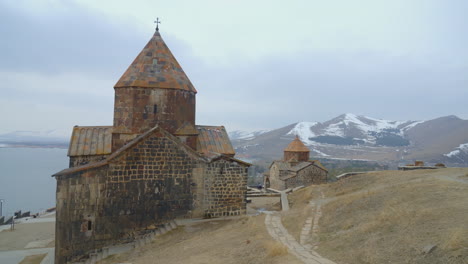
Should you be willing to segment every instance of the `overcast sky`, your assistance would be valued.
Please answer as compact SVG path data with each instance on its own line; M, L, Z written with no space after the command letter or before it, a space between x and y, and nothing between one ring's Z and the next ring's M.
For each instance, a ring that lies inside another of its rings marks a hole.
M197 89L197 123L207 125L225 125L228 130L251 130L276 128L300 121L325 121L343 113L352 113L390 120L424 120L452 114L468 120L468 1L460 0L396 0L388 1L368 0L318 1L312 0L296 1L252 0L240 1L202 0L192 1L134 0L130 1L80 0L0 0L0 133L18 130L39 130L60 129L70 131L73 125L112 125L114 92L113 86L154 33L154 19L161 18L160 33Z

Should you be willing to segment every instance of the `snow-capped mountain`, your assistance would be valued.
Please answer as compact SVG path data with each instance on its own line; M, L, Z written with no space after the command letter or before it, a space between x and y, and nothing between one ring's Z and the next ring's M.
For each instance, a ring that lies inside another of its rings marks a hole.
M348 113L344 114L325 122L299 122L277 129L255 135L251 134L242 140L231 138L234 146L239 157L262 160L281 159L282 151L296 135L311 149L311 156L316 158L361 159L402 163L419 159L429 162L451 162L464 153L464 145L468 140L468 120L463 120L455 116L448 116L425 121L395 121L380 119ZM459 164L468 164L468 156L461 158L463 162L457 159ZM455 150L451 156L446 156Z
M464 143L466 144L461 144L456 148L452 151L443 155L448 158L447 159L451 160L456 163L463 163L468 160L468 143Z
M235 130L236 131L228 132L228 134L230 139L233 140L249 140L254 138L269 131L270 130L263 130L248 132L247 131Z
M314 145L317 143L325 143L341 145L367 145L398 146L409 145L408 141L404 139L404 132L411 127L423 122L411 121L392 121L379 119L347 113L339 116L329 121L323 123L315 122L298 122L286 135L298 135L305 144L310 145Z

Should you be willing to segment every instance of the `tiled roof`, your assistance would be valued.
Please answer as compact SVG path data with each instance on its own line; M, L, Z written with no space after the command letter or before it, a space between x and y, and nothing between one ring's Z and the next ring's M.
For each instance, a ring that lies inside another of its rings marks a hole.
M163 134L163 136L167 138L179 146L181 150L185 151L189 155L201 161L210 162L214 161L218 159L225 159L233 161L241 164L245 166L249 166L252 165L244 161L239 160L229 156L219 154L211 159L208 159L199 153L195 151L186 145L182 143L174 136L165 130L157 126L156 126L135 138L119 149L110 155L104 160L102 161L90 163L80 166L65 169L52 175L53 177L57 176L66 175L78 172L101 167L109 164L112 160L116 159L124 153L132 149L137 144L153 134L153 132L158 131ZM229 141L227 134L224 127L201 126L197 126L197 130L201 131L222 130ZM86 128L90 129L93 128L105 128L110 129L109 133L110 135L112 131L112 127L76 127L73 129L80 128L79 130Z
M112 126L74 126L68 152L68 156L96 155L103 155L110 154L111 152Z
M94 162L79 166L66 169L52 175L53 177L63 175L69 174L81 171L85 171L91 169L98 168L106 165L113 160L116 159L124 153L132 149L137 144L153 134L156 130L164 135L163 136L167 138L179 146L181 150L185 151L189 155L197 159L207 161L207 159L186 145L182 143L174 136L165 130L157 126L156 126L151 129L140 135L129 142L119 149L115 151L104 160L98 162ZM88 128L113 128L111 127L85 127ZM82 126L77 128L83 128Z
M175 131L174 135L198 135L199 132L198 131L195 127L195 126L188 122L185 122L182 126Z
M228 135L224 127L225 126L196 126L199 133L197 141L197 151L202 153L205 155L212 155L209 153L217 153L227 155L236 155Z
M296 172L301 170L313 164L313 162L301 162L297 164L290 169L291 170Z
M114 88L127 87L158 88L176 89L197 92L189 79L163 40L159 32L157 30L153 36L133 62L115 85Z
M297 135L296 137L284 150L284 151L293 152L310 152L309 148L307 148L304 144L299 138Z
M311 161L304 162L300 162L296 164L293 166L291 166L291 163L287 161L275 161L270 165L276 164L279 170L284 171L290 171L297 172L311 165L314 165L318 167L323 170L328 171L318 160L309 160Z
M320 161L316 160L311 161L315 164L314 165L326 171L329 171L325 168L326 167L322 165Z
M275 161L271 164L270 168L273 164L276 164L279 170L289 170L291 167L289 162L281 161Z

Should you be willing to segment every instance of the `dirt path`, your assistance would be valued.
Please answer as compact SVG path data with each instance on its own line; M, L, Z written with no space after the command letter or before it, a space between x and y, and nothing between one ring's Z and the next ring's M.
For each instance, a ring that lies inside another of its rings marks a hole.
M307 218L303 227L301 231L300 238L300 244L304 246L309 249L317 249L318 245L318 238L317 234L319 229L319 222L321 215L322 217L322 212L321 207L324 202L324 196L323 192L319 192L321 193L321 199L317 201L311 200L308 205L311 209L312 215Z
M287 247L289 252L294 255L302 261L307 264L336 264L329 260L322 257L315 251L297 242L292 235L291 236L281 223L281 217L279 213L267 213L265 220L265 224L267 229L269 233L273 238L281 243Z

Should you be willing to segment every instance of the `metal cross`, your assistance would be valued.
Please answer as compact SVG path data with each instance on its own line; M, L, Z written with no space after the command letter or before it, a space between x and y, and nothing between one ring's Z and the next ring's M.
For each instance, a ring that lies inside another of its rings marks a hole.
M156 31L159 31L159 25L157 25L161 23L161 20L160 22L158 17L156 21L153 22L156 24Z

